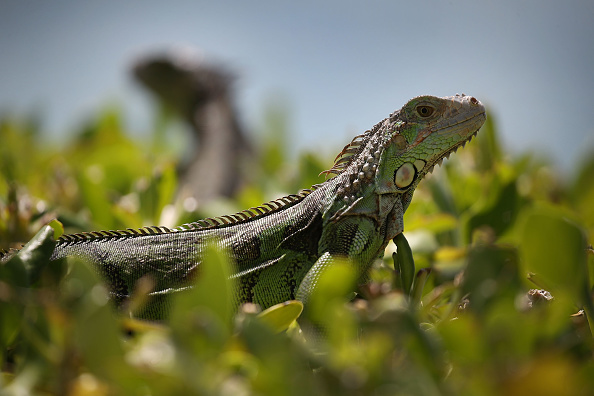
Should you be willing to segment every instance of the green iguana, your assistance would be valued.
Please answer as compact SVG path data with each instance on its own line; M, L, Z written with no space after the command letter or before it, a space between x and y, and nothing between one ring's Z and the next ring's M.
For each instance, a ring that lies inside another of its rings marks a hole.
M166 295L186 287L201 263L201 254L207 240L214 239L229 252L233 263L237 302L254 302L265 308L290 299L306 300L315 286L320 273L338 257L347 257L363 278L372 262L382 254L389 241L403 231L403 215L411 201L415 188L423 177L476 134L486 119L485 108L476 98L462 94L451 97L420 96L413 99L369 130L353 139L338 155L332 168L324 172L335 176L322 183L302 191L235 214L209 218L170 229L158 226L116 231L100 231L60 236L51 260L74 256L88 260L106 280L116 301L120 302L130 295L140 277L151 276L154 282L154 295ZM150 316L161 316L159 307Z

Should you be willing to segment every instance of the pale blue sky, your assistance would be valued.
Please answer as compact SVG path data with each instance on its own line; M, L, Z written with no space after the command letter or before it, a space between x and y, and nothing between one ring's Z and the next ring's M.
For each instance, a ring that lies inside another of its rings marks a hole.
M78 124L114 100L123 106L129 127L139 133L150 130L153 109L147 94L130 79L126 69L136 54L175 43L200 47L208 58L229 64L240 77L237 83L237 106L249 128L256 129L267 102L279 95L289 101L292 141L298 149L316 150L323 142L336 151L354 135L368 128L413 97L421 94L448 95L463 93L474 95L487 105L500 128L506 148L518 152L533 147L550 155L567 169L589 147L594 147L594 22L594 1L418 1L412 2L378 1L204 1L55 1L49 2L0 0L0 111L22 113L41 108L48 136L64 137Z

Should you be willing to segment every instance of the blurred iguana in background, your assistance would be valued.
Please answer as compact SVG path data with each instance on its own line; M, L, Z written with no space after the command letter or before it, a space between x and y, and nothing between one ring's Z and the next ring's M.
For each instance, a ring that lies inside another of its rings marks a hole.
M222 196L227 197L233 196L241 185L245 173L243 165L254 155L249 140L240 124L233 103L233 76L221 65L204 61L197 52L187 48L179 48L145 56L136 61L133 67L133 75L155 95L164 106L178 115L190 125L195 137L192 147L192 157L182 169L179 194L180 198L193 197L200 203Z

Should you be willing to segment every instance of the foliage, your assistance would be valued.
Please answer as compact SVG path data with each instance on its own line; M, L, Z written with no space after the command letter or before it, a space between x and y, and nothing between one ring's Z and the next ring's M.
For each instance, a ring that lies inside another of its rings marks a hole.
M594 387L592 320L593 235L594 159L575 172L575 182L562 182L549 166L526 155L513 159L503 153L491 118L475 140L422 182L405 217L406 231L374 266L369 283L359 288L356 299L349 293L354 277L347 262L329 269L305 311L299 302L288 302L261 312L253 305L232 309L226 258L212 247L196 287L177 295L168 323L141 322L113 311L104 288L86 263L72 260L49 263L55 236L63 232L181 222L212 212L188 213L174 199L177 182L174 156L161 146L152 148L128 138L115 111L107 111L80 131L67 146L59 149L46 146L34 125L7 119L0 123L0 246L6 247L29 241L17 256L0 266L0 352L2 364L0 395L42 394L79 395L171 395L182 394L219 395L458 395L591 394ZM310 183L329 161L310 153L300 157L297 175L294 164L283 163L287 147L266 146L248 184L234 202L226 203L226 210L240 210ZM324 336L301 332L300 324L309 320L322 324ZM61 221L44 227L55 216Z

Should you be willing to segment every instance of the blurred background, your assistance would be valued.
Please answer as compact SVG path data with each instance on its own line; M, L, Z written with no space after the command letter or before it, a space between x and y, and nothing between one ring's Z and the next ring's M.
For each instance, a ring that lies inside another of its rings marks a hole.
M594 125L591 120L594 86L594 3L588 0L556 1L441 2L347 1L254 2L206 1L51 2L3 1L0 6L0 113L15 115L35 115L47 143L59 144L96 112L109 106L119 107L126 129L141 139L153 131L156 109L154 99L131 77L130 68L139 56L175 46L197 48L202 59L224 65L234 77L233 102L249 137L261 130L269 106L284 106L291 152L307 149L327 155L334 153L354 136L375 124L410 98L424 93L442 96L463 93L474 95L486 104L500 131L506 152L539 151L566 172L594 146Z

